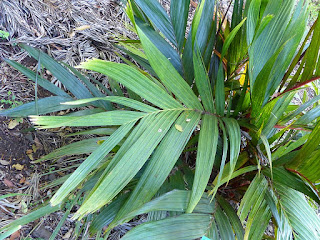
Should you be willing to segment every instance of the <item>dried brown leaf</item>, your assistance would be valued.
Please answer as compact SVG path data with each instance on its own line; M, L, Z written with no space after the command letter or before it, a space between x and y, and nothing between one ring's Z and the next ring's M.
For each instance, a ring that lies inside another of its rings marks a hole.
M13 182L7 179L4 179L3 182L7 187L12 188L14 187L14 184L12 183Z

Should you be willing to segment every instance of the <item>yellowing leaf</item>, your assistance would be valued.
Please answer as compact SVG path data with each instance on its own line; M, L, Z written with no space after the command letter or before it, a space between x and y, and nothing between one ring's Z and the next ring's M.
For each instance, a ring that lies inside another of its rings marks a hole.
M100 145L106 140L99 140L98 139L97 144Z
M241 86L243 86L245 82L246 75L248 64L248 62L245 66L245 69L242 74L239 80Z
M33 151L34 153L33 149L30 149L26 151L27 156L33 161L34 160L33 155Z
M34 145L33 143L32 148L33 152L36 153L36 152L38 149L38 148L35 143Z
M12 165L12 168L16 168L14 169L19 170L21 171L24 167L24 165L16 164Z
M183 130L183 129L181 125L175 124L175 128L179 131L182 132Z
M19 122L15 119L14 119L10 120L10 121L8 125L8 129L14 129L18 124L19 126Z
M33 155L34 154L30 153L26 155L30 158L30 160L34 161L32 160L34 160Z

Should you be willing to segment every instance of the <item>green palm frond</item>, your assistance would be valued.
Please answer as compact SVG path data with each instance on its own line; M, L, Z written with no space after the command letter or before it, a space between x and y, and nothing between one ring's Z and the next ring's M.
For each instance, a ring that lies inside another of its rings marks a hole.
M74 172L53 184L61 184L47 206L32 213L1 229L1 234L7 234L16 229L16 224L24 224L58 209L70 199L74 200L72 204L81 201L73 219L88 224L90 234L97 234L104 229L105 239L113 229L143 214L148 214L148 221L130 230L122 239L194 239L206 236L211 239L320 239L320 221L311 206L315 202L320 204L319 183L320 132L319 113L320 90L316 82L319 78L320 26L319 20L307 31L308 1L249 0L234 0L231 20L220 13L214 0L199 1L192 20L191 29L187 28L191 0L171 0L170 15L165 11L157 0L124 0L128 16L132 23L131 29L138 34L138 39L119 40L117 47L127 56L122 56L123 63L114 63L97 59L88 60L77 67L106 75L110 79L108 88L72 67L60 64L47 55L23 44L24 49L63 83L68 91L61 89L14 61L6 60L33 81L50 91L54 96L0 112L0 116L29 116L38 129L66 127L97 127L68 135L95 134L99 136L62 147L36 161L40 162L71 155L89 154ZM60 116L37 116L71 108L71 113ZM304 91L300 105L296 102L297 96ZM274 233L266 231L272 221ZM311 88L314 94L307 94L307 87ZM128 56L135 61L131 63Z

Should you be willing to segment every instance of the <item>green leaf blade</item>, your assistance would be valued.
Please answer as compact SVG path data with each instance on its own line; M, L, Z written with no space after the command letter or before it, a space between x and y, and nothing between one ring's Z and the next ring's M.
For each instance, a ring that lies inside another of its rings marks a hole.
M144 33L163 55L171 62L174 67L181 75L183 74L183 70L182 65L179 54L178 53L163 37L149 26L138 19L137 18L136 23L136 24Z
M216 82L215 93L215 101L216 111L218 115L223 116L224 116L225 104L225 94L224 81L225 79L223 67L223 63L221 61L220 63Z
M55 206L53 207L49 205L47 205L45 206L40 208L20 218L1 228L0 229L0 234L1 238L2 232L10 232L14 229L17 229L18 226L22 226L40 218L48 214L58 211L61 207L62 206Z
M208 115L204 115L200 132L198 150L197 155L195 176L192 189L192 194L188 208L187 213L192 212L195 207L200 199L204 192L211 174L215 158L218 141L219 132L218 127L218 121L216 117Z
M228 133L230 145L230 171L229 173L231 177L237 163L238 158L240 151L241 140L241 136L240 127L238 123L235 119L231 118L223 118L223 121L226 127L226 129Z
M157 0L134 0L137 4L143 11L151 21L156 27L156 28L160 30L169 41L176 46L177 45L174 32L171 21L167 14L163 8Z
M99 137L97 138L85 139L81 141L75 142L61 147L56 149L48 154L35 161L34 162L34 163L38 163L44 161L56 159L66 156L77 155L83 154L87 154L92 152L99 147L98 142L100 141L104 141L108 138L106 137Z
M88 98L93 97L92 95L82 82L77 79L74 75L48 55L36 49L24 44L21 44L21 47L27 51L31 56L37 60L40 59L41 64L46 68L72 93L75 97L79 99L84 98Z
M125 205L118 214L116 221L122 219L126 219L128 214L136 209L144 203L150 200L156 193L166 179L183 150L187 142L199 121L200 119L200 113L185 111L175 122L182 126L183 131L179 132L173 125L168 133L164 138L159 146L155 151L146 169L133 192ZM116 225L123 222L116 223Z
M162 88L158 86L140 72L125 64L114 63L96 59L91 60L81 64L80 67L98 72L108 76L130 89L139 95L143 98L157 106L166 109L181 107L183 106L173 98L166 92Z
M222 51L221 54L221 59L223 59L227 52L232 42L236 36L236 35L246 20L246 18L244 18L231 32L228 36L223 45Z
M192 240L196 238L202 237L206 232L209 226L211 219L210 215L204 214L184 214L177 217L170 218L159 221L141 224L130 231L121 239L125 240L138 239L154 240L153 239L164 240L171 239L173 235L175 240Z
M49 81L38 76L37 79L37 83L42 87L46 89L52 93L58 96L67 97L65 98L70 98L70 96L65 92L61 89ZM35 82L36 77L36 73L34 72L22 65L17 62L8 59L4 60L10 65L22 73L30 79Z
M319 239L320 219L315 212L308 203L303 195L292 189L285 187L281 185L277 185L276 189L280 197L281 206L282 205L290 224L297 235L298 239L308 240L309 239Z
M36 105L35 101L27 103L11 109L0 111L0 116L17 117L26 117L30 115L41 114L45 114L53 112L61 111L72 108L74 106L66 105L62 105L61 103L69 101L73 100L72 99L71 97L54 96L45 98L38 100Z
M55 128L65 126L107 126L122 125L127 123L134 122L138 120L146 115L146 113L120 110L105 112L99 113L83 116L30 116L31 121L38 126L38 128L44 129L47 128Z
M162 82L168 89L171 92L181 101L185 104L187 108L198 109L202 110L203 109L197 97L193 92L189 85L185 81L172 65L168 59L161 53L147 37L142 30L138 28L138 32L143 46L146 54L151 65Z
M175 33L178 49L181 51L184 44L185 36L185 31L187 24L188 15L189 11L190 0L183 0L185 1L177 0L173 0L171 1L170 10L170 15L173 28Z
M198 90L200 94L201 100L205 110L210 112L213 113L214 111L214 104L212 91L210 81L205 67L203 62L199 48L197 48L195 53L193 55L194 70L195 76L195 80Z
M71 191L72 191L86 178L89 173L95 169L98 165L113 148L124 138L126 134L130 131L134 124L134 122L129 124L121 126L94 151L72 174L64 183L58 190L54 196L52 197L50 201L52 205L56 205L63 201Z
M123 97L114 96L111 96L107 97L100 97L96 98L82 99L70 102L66 102L62 104L71 105L80 105L88 103L91 103L98 100L107 101L119 104L137 110L144 112L154 112L158 110L158 109L135 100L129 98Z
M147 128L137 140L119 160L112 170L108 172L104 178L88 197L88 198L77 212L74 218L79 217L97 210L110 201L119 193L136 174L140 170L169 129L181 112L182 111L169 111L161 113L153 117L153 124ZM114 159L118 156L116 155Z

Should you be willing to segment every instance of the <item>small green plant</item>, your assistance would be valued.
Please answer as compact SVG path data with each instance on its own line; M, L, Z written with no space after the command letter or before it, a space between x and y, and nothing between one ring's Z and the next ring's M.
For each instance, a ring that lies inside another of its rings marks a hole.
M0 31L0 39L4 39L8 40L9 36L10 36L9 32L1 30Z
M10 106L12 108L16 107L23 104L23 102L22 101L18 101L16 100L16 96L10 91L8 91L7 95L7 99L1 99L0 102L1 104L5 104Z
M13 117L30 116L31 121L40 129L67 127L97 127L71 134L89 134L94 137L64 146L43 157L35 162L61 159L65 156L78 156L81 161L84 153L89 155L74 171L48 184L48 188L60 186L50 199L40 208L0 229L4 238L21 226L53 212L64 209L66 218L75 204L80 204L72 218L76 221L75 236L79 236L82 229L90 229L84 233L108 238L108 234L115 228L143 214L148 214L148 221L132 229L123 236L123 240L148 239L172 239L191 240L205 236L211 239L251 239L296 239L313 240L320 239L320 220L309 202L320 204L320 96L316 81L320 79L320 40L320 19L307 31L308 1L282 0L233 0L233 14L230 22L224 24L215 12L215 0L201 0L195 12L190 30L186 35L190 0L171 0L170 16L156 0L131 0L126 3L126 11L139 40L125 39L119 42L119 49L140 65L134 64L123 56L124 63L116 63L95 59L82 63L79 68L102 73L109 77L109 89L69 66L59 64L48 55L26 45L21 45L33 58L37 59L66 87L68 93L15 61L7 60L9 64L56 95L1 112L0 115ZM60 116L46 116L46 114L79 107L76 111ZM301 106L293 98L304 92ZM308 95L307 88L312 82L315 94ZM274 231L267 234L266 229L272 221ZM54 239L62 224L60 222L53 234Z

